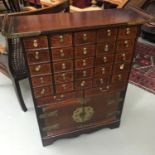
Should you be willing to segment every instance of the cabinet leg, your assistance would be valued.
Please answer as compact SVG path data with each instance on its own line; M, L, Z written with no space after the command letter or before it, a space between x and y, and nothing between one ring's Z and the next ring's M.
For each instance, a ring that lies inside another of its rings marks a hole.
M109 126L110 129L113 129L121 127L120 126L120 122L117 122Z

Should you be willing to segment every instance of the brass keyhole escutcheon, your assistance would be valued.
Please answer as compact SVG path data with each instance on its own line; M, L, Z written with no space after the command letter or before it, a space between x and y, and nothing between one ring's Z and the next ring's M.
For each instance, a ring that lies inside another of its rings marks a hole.
M92 119L93 116L95 112L93 108L90 106L83 106L85 107L81 107L77 108L75 111L73 111L72 119L77 123L81 123L86 122Z

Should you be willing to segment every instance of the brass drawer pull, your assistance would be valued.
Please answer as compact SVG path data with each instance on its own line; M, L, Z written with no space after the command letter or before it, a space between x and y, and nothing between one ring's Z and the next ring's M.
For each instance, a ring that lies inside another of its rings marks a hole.
M46 94L45 93L45 88L43 88L40 93L42 95Z
M83 60L83 64L81 65L86 66L87 65L86 60Z
M84 87L86 83L87 82L83 81L81 83L81 87Z
M100 82L102 85L104 82L104 81L101 77Z
M66 68L66 64L64 63L62 63L62 69L65 70Z
M37 72L40 71L41 67L40 65L39 65L35 67L35 71Z
M62 76L63 80L66 80L66 74L64 73L60 76Z
M35 59L38 60L39 60L39 52L35 52Z
M105 74L105 68L103 66L102 71L102 75Z
M107 36L111 36L111 30L109 30L111 29L107 30Z
M105 90L105 89L101 87L98 89L102 92L106 91Z
M130 33L130 28L126 28L126 35L129 35Z
M87 34L85 32L83 35L83 40L86 41L87 39Z
M124 64L121 64L119 69L122 70L124 70L125 66Z
M87 48L83 48L83 53L85 56L88 52L87 53Z
M118 76L118 80L122 80L122 75L120 73Z
M109 84L108 86L107 84L106 89L109 90L110 88Z
M107 45L109 44L105 45L104 50L106 52L110 51L109 50L109 45Z
M107 57L103 57L104 64L105 63L107 63Z
M129 47L129 43L128 40L126 40L125 39L124 44L127 49Z
M44 78L42 77L40 77L40 83L44 83Z
M58 110L55 110L55 111L44 114L42 114L39 116L41 120L42 119L49 118L50 117L54 117L58 116ZM43 110L44 112L44 109Z
M33 47L38 47L39 44L37 40L33 40Z
M83 71L83 77L86 77L87 75L87 71Z
M60 56L63 57L65 56L64 50L62 48L60 51Z
M59 38L59 42L62 42L60 43L64 42L64 38L63 35L60 35Z
M58 123L47 127L45 127L41 130L46 131L55 130L60 128L60 123L59 125Z
M122 60L125 61L126 59L126 54L124 53L120 56L122 56Z
M60 98L64 98L65 97L63 93L62 95L61 93Z

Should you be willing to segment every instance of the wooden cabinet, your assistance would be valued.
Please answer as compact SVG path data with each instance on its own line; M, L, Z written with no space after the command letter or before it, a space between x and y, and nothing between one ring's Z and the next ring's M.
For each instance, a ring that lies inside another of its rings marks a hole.
M15 17L10 17L12 27L8 32L8 38L17 37L22 38L26 62L29 72L29 78L31 86L35 108L38 120L43 145L48 145L58 138L76 135L88 131L93 131L99 128L106 127L112 128L119 127L121 115L123 107L123 103L126 91L132 61L135 42L138 35L138 30L141 23L146 20L139 14L130 9L117 9L115 10L111 10L87 12L70 14L52 15L46 15Z

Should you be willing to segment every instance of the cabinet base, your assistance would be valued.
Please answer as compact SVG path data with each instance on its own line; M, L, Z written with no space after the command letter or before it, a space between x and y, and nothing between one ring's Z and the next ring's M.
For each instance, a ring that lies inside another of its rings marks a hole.
M71 133L68 133L54 137L50 137L48 138L42 139L42 142L43 146L47 146L53 143L57 140L63 138L71 138L79 136L81 134L85 133L85 134L89 133L94 132L100 129L107 128L114 129L119 127L120 125L120 121L118 121L111 124L105 125L104 125L97 127L91 127L75 131Z

